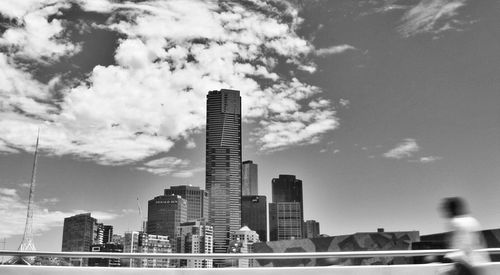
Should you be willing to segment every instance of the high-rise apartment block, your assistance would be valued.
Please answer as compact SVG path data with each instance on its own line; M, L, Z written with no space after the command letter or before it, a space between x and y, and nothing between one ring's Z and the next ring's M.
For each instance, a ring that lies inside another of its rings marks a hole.
M252 196L242 196L241 200L242 206L241 214L242 216L242 225L247 226L251 229L256 231L260 237L260 241L267 242L267 201L266 196L250 195Z
M177 241L176 241L178 253L190 253L211 254L213 250L213 227L205 223L207 222L195 221L192 221L181 224L178 228ZM180 261L180 267L197 268L210 268L214 265L212 259L184 259Z
M320 223L314 220L307 220L304 224L304 237L307 238L315 238L319 236L320 234Z
M258 166L250 160L242 162L242 196L257 195L258 195Z
M214 231L214 253L226 253L229 245L230 235L241 227L241 152L242 145L241 140L241 99L239 91L223 89L219 91L210 91L207 96L206 152L206 189L209 195L209 219Z
M192 221L202 219L208 219L208 204L209 202L208 197L208 193L204 190L200 189L199 187L187 185L182 185L180 186L173 186L168 189L164 189L164 195L179 195L187 201L187 221Z
M279 175L279 178L274 178L272 181L272 197L273 203L269 203L269 216L270 240L272 241L303 238L303 205L302 182L293 175Z
M236 231L232 234L232 238L233 244L238 245L236 253L252 253L252 244L259 242L259 234L255 231L244 225L243 227ZM248 259L237 259L237 267L249 267L253 266L253 261ZM233 266L235 265L233 262Z
M150 234L140 231L134 231L130 232L125 232L123 239L123 251L126 253L172 253L171 245L168 236ZM147 267L151 268L162 267L170 267L170 260L162 258L142 258L140 259L124 259L122 262L122 266L137 267Z
M173 242L175 239L177 227L182 223L187 222L187 201L180 196L176 195L161 195L163 196L158 196L148 202L148 210L147 233L154 235L162 235L169 236Z

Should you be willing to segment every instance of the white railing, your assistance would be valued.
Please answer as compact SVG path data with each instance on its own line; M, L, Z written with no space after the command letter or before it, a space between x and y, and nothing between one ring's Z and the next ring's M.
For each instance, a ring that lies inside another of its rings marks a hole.
M0 256L42 256L53 257L76 258L131 258L184 259L276 259L306 259L329 258L356 258L379 257L402 257L425 256L436 256L443 255L457 250L449 249L434 249L432 250L395 250L373 251L326 252L311 252L289 253L243 253L227 254L223 253L203 254L167 253L122 253L100 252L63 252L31 251L0 250ZM478 251L485 252L492 254L500 254L500 248L479 249Z
M47 266L0 265L0 275L61 275L65 274L78 275L96 275L100 274L121 275L139 274L144 275L232 275L236 274L241 275L364 275L394 275L398 274L413 275L438 275L442 274L451 268L451 264L434 264L396 265L368 266L334 266L278 267L228 268L199 269L187 268L168 268L164 269L154 268L119 268L97 267ZM415 250L393 251L371 251L337 252L293 253L265 253L243 254L170 254L124 253L78 252L45 252L41 251L27 252L0 250L0 256L18 256L22 257L39 256L73 258L158 258L181 259L284 259L319 258L400 257L427 256L432 255L443 255L454 250L441 249L439 250ZM487 263L477 267L481 275L500 275L500 263ZM500 248L481 250L492 254L500 254Z

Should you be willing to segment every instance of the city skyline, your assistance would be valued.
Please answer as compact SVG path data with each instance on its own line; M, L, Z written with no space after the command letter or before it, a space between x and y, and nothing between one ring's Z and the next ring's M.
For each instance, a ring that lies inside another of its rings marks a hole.
M465 0L359 1L244 1L240 2L181 0L116 3L112 1L7 1L0 9L0 214L4 217L0 226L0 239L6 238L6 249L18 249L24 227L34 146L38 127L40 135L34 221L34 241L38 250L60 250L64 218L89 212L101 222L112 225L117 233L140 230L142 221L136 203L146 210L148 200L160 195L168 187L190 184L205 189L205 101L208 90L237 89L241 92L242 138L241 160L252 160L259 165L259 194L271 199L271 180L281 174L292 174L303 181L304 220L320 221L322 234L337 235L374 231L380 227L392 232L418 230L423 234L441 232L445 229L438 208L442 197L463 196L485 229L498 227L500 164L499 55L498 3L479 3Z

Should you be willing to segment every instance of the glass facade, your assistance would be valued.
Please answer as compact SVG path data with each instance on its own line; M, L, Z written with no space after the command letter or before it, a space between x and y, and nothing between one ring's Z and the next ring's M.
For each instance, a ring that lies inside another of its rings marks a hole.
M213 251L216 253L226 253L229 246L230 235L241 227L241 100L239 91L223 89L219 91L210 91L207 96L206 152L206 189L209 195L209 219L214 231L214 238Z

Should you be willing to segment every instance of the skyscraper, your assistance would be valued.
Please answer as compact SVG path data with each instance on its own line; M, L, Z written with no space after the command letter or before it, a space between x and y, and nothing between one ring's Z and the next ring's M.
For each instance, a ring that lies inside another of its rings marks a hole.
M269 203L269 216L270 238L271 241L292 239L299 239L303 237L303 205L302 182L293 175L279 175L279 178L273 178L272 183L272 195L273 203Z
M170 240L174 241L175 239L177 227L182 223L187 222L187 201L180 196L176 195L161 195L163 196L158 196L148 202L148 212L147 233L155 235L165 235L170 237ZM174 243L171 247L175 247Z
M208 219L208 193L200 188L195 186L182 185L180 186L173 186L168 189L164 189L164 195L178 195L187 200L187 221L198 220L202 218Z
M260 241L267 241L267 202L266 196L252 195L254 196L242 196L242 226L247 226L251 229L256 231L260 238Z
M307 238L315 238L319 236L320 234L320 227L319 222L318 222L314 220L307 220L304 224L304 237Z
M64 219L63 231L62 250L63 252L70 251L82 251L89 252L91 248L91 245L95 244L98 239L98 231L99 225L96 219L92 217L90 213L84 213L69 217Z
M258 166L250 160L242 162L242 196L257 195L258 195Z
M210 222L213 227L214 233L214 253L226 253L229 245L231 232L238 230L241 226L241 113L241 100L239 91L223 89L219 91L210 91L207 96L206 153L206 189L209 195L209 212Z

